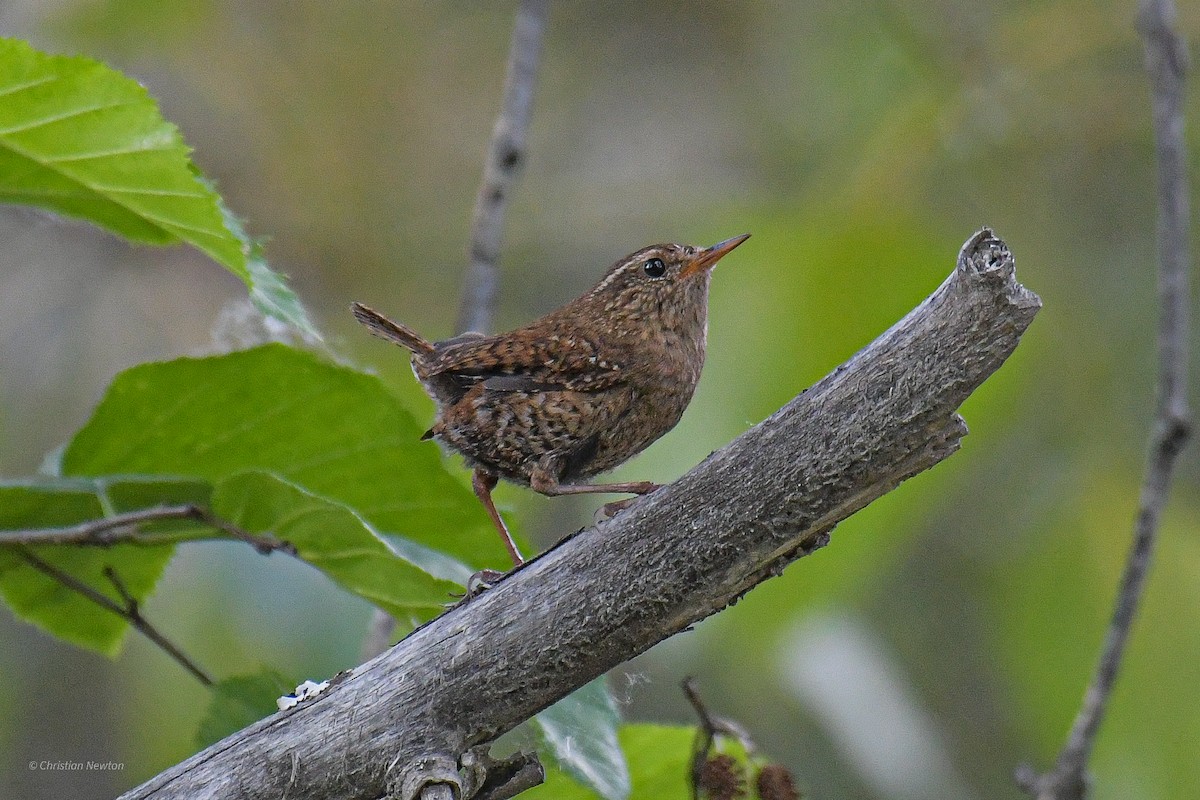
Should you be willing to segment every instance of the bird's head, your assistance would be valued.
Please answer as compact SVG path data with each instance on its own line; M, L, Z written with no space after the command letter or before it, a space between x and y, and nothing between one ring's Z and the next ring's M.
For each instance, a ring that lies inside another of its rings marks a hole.
M705 315L711 270L719 260L747 239L750 234L743 234L704 249L680 244L657 244L642 249L616 262L597 285L585 295L598 313L647 320L653 317L661 318L664 324L674 327L674 323L689 320L698 314L701 322Z

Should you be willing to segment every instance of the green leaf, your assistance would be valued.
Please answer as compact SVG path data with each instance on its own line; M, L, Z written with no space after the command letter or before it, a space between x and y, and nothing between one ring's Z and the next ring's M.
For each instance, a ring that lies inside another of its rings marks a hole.
M0 38L0 202L32 205L90 221L132 241L158 245L185 243L195 246L242 279L261 310L312 335L316 334L303 308L279 276L267 269L256 247L222 207L219 196L198 175L177 127L163 119L154 100L139 83L100 63L84 57L46 55L21 40Z
M432 575L421 566L404 559L359 516L345 506L313 494L277 476L262 472L244 472L224 479L217 484L213 498L213 510L217 515L251 533L269 533L296 546L298 556L350 591L366 599L394 616L406 617L415 614L429 619L441 611L458 584ZM456 572L463 584L472 571L460 564Z
M696 730L691 727L640 724L622 726L619 731L619 744L628 756L629 780L631 787L630 800L691 800L691 791L689 783L691 752ZM552 765L547 765L545 782L521 795L529 800L595 800L601 796L594 790L581 785L571 774Z
M293 690L296 684L271 668L263 667L256 673L223 679L211 686L212 696L208 709L197 730L196 741L197 747L202 749L251 724L277 711L277 699Z
M441 551L473 568L506 566L506 554L488 519L470 490L444 469L437 445L419 440L422 428L378 379L280 344L220 356L140 365L117 376L91 419L70 443L62 459L63 474L91 476L119 473L189 475L215 482L249 469L270 472L305 490L354 510L378 532L403 536L429 549Z
M258 310L267 317L285 322L313 338L319 341L321 337L309 319L305 309L282 275L271 270L267 263L262 241L250 237L245 230L242 220L234 214L206 180L200 181L214 193L224 224L242 243L245 255L246 283L250 293L250 299Z
M542 733L543 740L560 766L581 784L590 788L606 800L624 800L629 797L631 789L629 770L618 739L617 731L620 720L617 708L603 677L591 682L537 715L534 720Z
M0 530L0 594L19 617L66 641L112 656L118 653L129 623L68 586L32 567L21 554L26 551L118 603L123 600L104 570L111 566L131 596L140 602L150 594L175 549L170 539L161 545L119 544L107 547L63 545L14 546ZM209 486L195 480L120 478L97 480L58 480L0 483L0 529L13 530L65 527L119 513L161 505L208 502ZM163 522L142 528L153 532L198 530L202 527L188 522Z

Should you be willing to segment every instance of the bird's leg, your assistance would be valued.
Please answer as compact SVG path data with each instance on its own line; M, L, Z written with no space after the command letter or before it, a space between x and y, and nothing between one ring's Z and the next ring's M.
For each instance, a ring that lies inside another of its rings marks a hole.
M497 485L498 477L490 472L476 467L472 476L472 487L476 495L484 506L489 516L500 534L505 546L513 560L515 566L519 566L525 563L512 537L494 504L491 495L492 489Z
M659 489L662 485L647 481L603 484L562 484L548 471L542 468L536 468L531 475L530 486L536 491L547 496L601 493L631 493L637 495L644 495ZM628 506L636 497L607 504L603 508L605 515L611 516Z
M638 495L646 494L661 488L660 484L647 481L604 484L562 484L551 474L546 470L540 467L533 470L530 480L530 486L536 491L547 496L556 496L580 494L607 493L630 493Z

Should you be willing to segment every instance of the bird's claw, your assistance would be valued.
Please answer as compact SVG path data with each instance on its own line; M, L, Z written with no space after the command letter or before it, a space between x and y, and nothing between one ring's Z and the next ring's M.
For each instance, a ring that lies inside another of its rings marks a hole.
M639 498L637 497L633 497L622 500L610 502L605 504L598 510L603 519L610 519L614 517L619 513L627 508Z
M474 573L468 580L466 588L466 597L469 598L476 596L487 590L492 588L504 578L507 573L490 569L483 569Z
M490 569L482 569L471 575L466 582L464 594L451 594L456 600L448 606L453 607L466 602L480 595L484 592L492 588L508 575L507 573Z
M594 518L594 522L597 523L611 519L634 503L646 494L658 489L661 486L655 486L654 488L645 492L629 498L604 504L597 511Z

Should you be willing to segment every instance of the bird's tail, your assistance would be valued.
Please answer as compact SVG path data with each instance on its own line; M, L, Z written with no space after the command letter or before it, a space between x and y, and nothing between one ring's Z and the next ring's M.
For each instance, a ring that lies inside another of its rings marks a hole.
M370 330L375 335L400 345L417 354L430 354L434 352L434 346L411 329L389 319L365 305L355 302L352 306L352 311L356 319Z

